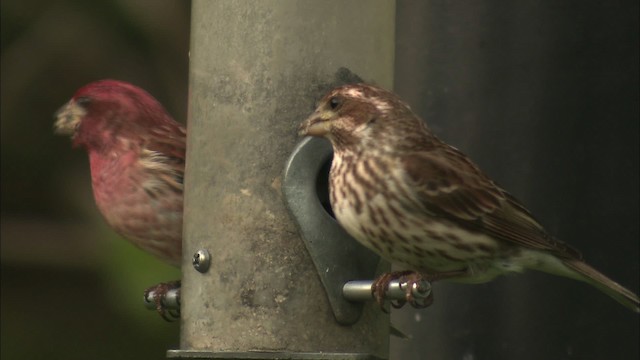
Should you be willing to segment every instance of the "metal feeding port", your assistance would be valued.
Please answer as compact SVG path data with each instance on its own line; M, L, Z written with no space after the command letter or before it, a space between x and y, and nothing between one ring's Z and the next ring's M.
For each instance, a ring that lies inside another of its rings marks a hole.
M356 241L343 230L331 214L328 195L328 176L332 155L331 145L322 139L312 138L305 138L295 148L286 164L283 182L283 192L290 212L296 220L303 240L312 258L328 297L336 319L340 324L349 325L357 322L362 312L362 304L345 299L343 295L343 285L349 281L374 278L379 257ZM371 298L369 287L369 299Z

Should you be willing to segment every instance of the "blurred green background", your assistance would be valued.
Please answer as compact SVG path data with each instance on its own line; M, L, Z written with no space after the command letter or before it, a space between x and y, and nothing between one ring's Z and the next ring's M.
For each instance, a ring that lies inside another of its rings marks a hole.
M1 5L1 224L1 359L162 359L169 348L177 348L179 341L179 323L165 323L155 312L146 310L142 302L142 290L158 282L179 279L179 271L152 258L121 239L104 224L93 202L86 152L71 149L69 138L54 136L52 131L53 113L70 98L77 88L92 81L108 78L128 81L145 89L157 98L178 121L185 122L187 110L190 1L180 0L64 0L52 1L30 0L2 0Z

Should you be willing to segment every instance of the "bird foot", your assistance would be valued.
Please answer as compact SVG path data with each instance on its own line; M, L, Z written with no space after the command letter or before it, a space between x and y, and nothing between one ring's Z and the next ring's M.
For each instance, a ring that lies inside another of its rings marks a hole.
M429 290L421 288L424 286L423 280L427 280L420 272L411 271L398 271L381 274L372 284L372 293L375 300L384 312L389 312L385 307L385 298L389 289L389 285L392 281L397 280L407 286L402 288L405 292L405 299L391 301L390 304L395 308L401 308L407 303L416 308L425 308L429 306L433 303L433 297L431 293L427 296L423 298L419 298L414 295L414 289L420 292Z
M148 288L144 292L144 298L146 302L154 302L156 310L163 319L169 322L172 322L176 320L180 317L180 308L174 309L169 309L165 303L167 293L172 290L177 289L178 303L179 306L179 301L181 282L179 281L170 281L172 282L161 283ZM150 294L152 298L149 299Z
M389 313L385 306L385 299L386 295L389 290L389 285L393 280L398 280L405 295L404 299L390 301L390 304L395 308L401 308L408 303L413 307L418 309L425 308L431 305L434 301L432 292L428 285L435 281L459 276L467 274L469 270L465 270L425 274L414 271L400 271L385 273L378 277L372 284L372 293L375 300L380 306L383 311ZM421 297L415 294L424 294L428 293L428 295Z

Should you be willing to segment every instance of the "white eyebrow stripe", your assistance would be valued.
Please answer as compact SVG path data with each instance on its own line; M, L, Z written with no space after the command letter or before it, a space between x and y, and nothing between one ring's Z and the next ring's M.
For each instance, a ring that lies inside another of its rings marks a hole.
M362 98L364 94L363 93L361 90L354 88L348 88L350 89L346 89L345 93L350 96Z
M383 112L385 112L391 109L392 107L389 102L388 102L379 98L375 98L375 97L370 99L371 101L377 109Z

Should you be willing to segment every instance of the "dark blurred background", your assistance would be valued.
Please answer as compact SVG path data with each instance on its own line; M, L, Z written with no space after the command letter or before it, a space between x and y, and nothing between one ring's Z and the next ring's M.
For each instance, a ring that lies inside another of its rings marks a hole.
M523 202L553 235L580 249L590 264L638 294L639 278L639 111L639 1L493 1L440 1L401 1L397 2L395 90L424 118L438 136L465 152L491 177ZM639 316L584 283L533 272L522 275L506 276L482 285L435 284L435 304L425 311L404 309L393 314L395 325L413 335L413 341L391 340L396 359L639 359Z
M53 113L71 97L77 88L92 81L107 78L124 80L142 87L156 97L178 121L186 122L190 12L190 0L101 0L89 1L67 0L2 0L1 5L1 282L1 359L162 359L168 348L177 348L179 341L179 323L165 323L152 311L147 311L142 304L142 290L156 283L180 278L179 271L161 263L118 238L103 222L93 202L86 152L71 149L70 138L52 135Z
M131 82L151 92L178 121L186 122L190 2L182 0L112 0L80 1L2 0L1 5L1 223L2 235L1 355L3 359L159 359L178 344L178 323L167 324L142 307L141 290L154 283L178 278L180 273L122 241L105 226L93 203L86 153L71 149L69 139L52 135L53 114L79 87L91 81L110 77ZM593 266L638 292L639 115L638 1L585 2L581 1L398 1L397 17L396 89L443 139L468 153L488 174L528 205L552 234L580 248ZM584 284L533 272L477 286L436 284L436 304L426 311L404 309L393 314L395 324L414 339L392 341L393 359L638 359L638 316Z

